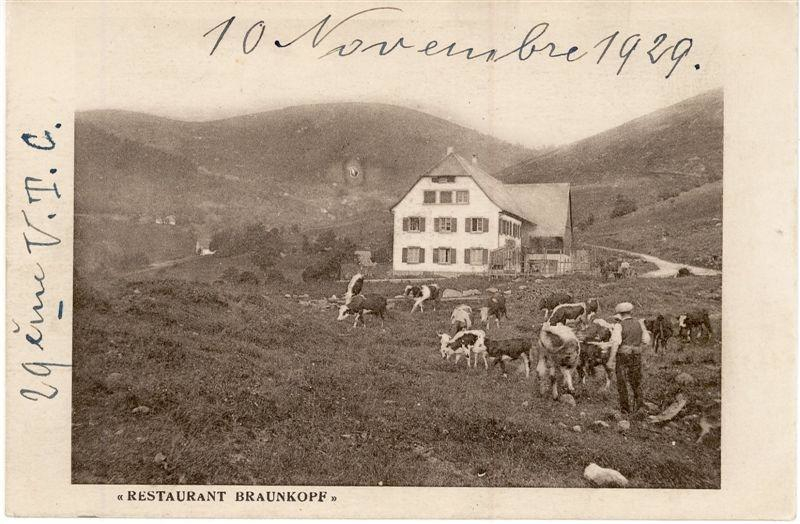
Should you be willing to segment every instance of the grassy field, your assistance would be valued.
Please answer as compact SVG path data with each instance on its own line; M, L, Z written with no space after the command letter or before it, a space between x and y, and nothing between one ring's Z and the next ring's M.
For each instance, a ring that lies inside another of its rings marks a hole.
M579 388L575 407L538 396L537 380L512 371L505 380L497 368L487 372L440 360L436 333L447 330L452 303L443 303L439 311L410 316L410 303L398 303L384 329L370 318L366 329L351 329L352 322L336 322L336 311L304 306L284 293L321 298L346 291L343 283L246 285L214 283L186 272L142 275L91 287L78 281L75 297L72 457L74 483L274 484L586 487L582 469L591 462L621 471L634 487L716 488L720 486L719 432L697 445L697 415L720 399L720 343L718 322L713 340L706 346L670 347L666 353L645 355L645 396L655 410L666 407L681 390L690 400L675 420L663 426L633 420L629 431L620 431L615 423L616 393L600 391L603 371ZM578 297L600 296L605 318L616 301L633 300L640 315L705 307L718 316L721 305L720 278L646 279L606 282L584 275L538 281L491 281L476 277L447 280L441 284L458 289L497 287L511 291L508 301L510 322L489 336L533 335L538 297L553 290L566 290ZM366 283L364 291L393 295L402 292L403 283ZM680 372L688 372L697 380L690 386L679 386L673 379ZM595 420L608 421L610 428L592 426Z

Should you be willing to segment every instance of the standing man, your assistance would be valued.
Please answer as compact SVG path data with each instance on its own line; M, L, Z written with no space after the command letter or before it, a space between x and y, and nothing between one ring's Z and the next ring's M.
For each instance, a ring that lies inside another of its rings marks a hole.
M627 301L616 305L615 310L615 323L612 330L611 339L611 348L608 365L616 369L617 386L620 402L620 408L623 413L634 413L642 407L642 349L650 343L650 336L644 325L643 320L632 318L633 305ZM628 389L629 385L633 396L633 406L631 406Z

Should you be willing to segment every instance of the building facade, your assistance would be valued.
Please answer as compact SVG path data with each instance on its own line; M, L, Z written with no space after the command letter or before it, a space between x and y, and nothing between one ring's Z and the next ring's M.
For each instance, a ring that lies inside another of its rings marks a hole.
M484 273L491 269L521 271L528 268L528 253L550 235L554 235L552 245L561 245L562 255L571 248L571 226L568 184L505 184L487 174L478 166L475 157L471 163L449 150L445 158L427 173L421 176L393 208L393 271L396 275L472 273ZM543 220L544 216L555 211L560 215Z

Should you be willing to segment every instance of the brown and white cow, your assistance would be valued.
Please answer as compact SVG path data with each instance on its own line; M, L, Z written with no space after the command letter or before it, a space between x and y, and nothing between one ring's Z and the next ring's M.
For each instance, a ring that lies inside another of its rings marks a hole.
M487 301L487 306L480 308L480 316L482 325L487 328L491 320L494 319L498 328L500 325L500 319L503 317L508 318L506 306L506 299L504 295L499 293L496 293L489 297Z
M471 329L472 325L472 308L469 305L463 304L456 306L451 314L452 335L454 335L460 331L465 331Z
M467 357L467 367L471 366L473 352L477 354L484 353L484 361L488 370L488 364L485 357L486 348L485 343L485 332L481 330L468 330L462 331L451 337L449 334L438 334L440 341L440 354L443 359L449 360L450 356L456 355L456 365L462 355Z
M699 331L701 336L700 340L706 341L711 337L712 331L709 314L705 308L701 310L694 310L680 316L678 322L678 336L688 342L698 339L694 334Z
M356 327L360 321L365 328L364 315L368 313L380 317L382 327L384 317L387 313L387 301L385 297L373 294L369 294L365 296L360 294L352 297L350 303L340 306L337 320L341 321L352 315L355 316L354 327Z
M486 356L493 359L493 367L499 363L504 377L507 376L505 365L505 361L522 360L524 366L526 378L530 376L530 362L529 353L532 347L532 340L529 338L519 338L515 338L498 340L490 339L485 339L486 352Z
M610 342L613 326L612 324L603 319L595 318L586 328L577 335L581 343L580 362L578 368L578 377L582 384L585 384L587 375L594 375L596 367L602 366L606 373L606 380L603 389L608 389L611 383L611 376L613 371L608 365L611 346Z
M573 299L570 294L562 292L556 292L542 298L539 303L539 309L544 311L544 319L547 320L551 311L561 304L571 303Z
M548 375L553 399L558 399L559 395L558 379L555 371L560 371L563 383L570 394L574 394L574 388L572 380L572 372L578 367L580 355L580 343L574 332L565 325L551 325L545 321L542 325L539 335L539 343L538 360L536 368L539 379L540 390L541 394L545 394L549 383L544 380ZM531 347L532 354L535 347Z
M590 299L589 303L585 302L571 303L561 304L554 309L547 322L552 325L562 324L566 325L569 321L574 321L579 323L588 324L590 317L594 315L599 309L599 304L597 299Z
M435 310L440 298L441 292L439 286L436 284L429 284L427 285L407 285L404 291L404 296L414 298L416 299L412 308L411 313L413 313L418 307L422 313L424 311L424 302L432 302L434 312Z

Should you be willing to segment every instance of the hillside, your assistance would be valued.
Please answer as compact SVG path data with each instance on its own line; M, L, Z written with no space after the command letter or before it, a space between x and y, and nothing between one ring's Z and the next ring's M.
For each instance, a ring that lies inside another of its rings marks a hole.
M669 260L718 269L722 268L722 181L717 181L683 193L675 197L642 208L628 215L596 223L577 234L579 240L594 244L648 253Z
M691 98L636 119L588 138L533 157L500 172L498 176L508 183L561 182L567 181L577 184L647 178L663 175L674 177L694 177L706 181L722 178L723 144L723 90L714 90Z

